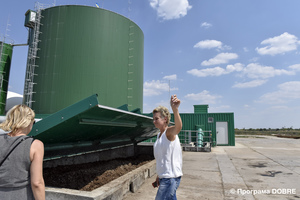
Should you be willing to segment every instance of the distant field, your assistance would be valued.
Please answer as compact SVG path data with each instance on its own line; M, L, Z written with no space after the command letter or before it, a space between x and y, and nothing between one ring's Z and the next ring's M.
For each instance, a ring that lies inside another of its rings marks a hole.
M300 129L284 128L280 129L235 129L235 135L270 135L274 135L278 137L293 138L297 139L300 138Z

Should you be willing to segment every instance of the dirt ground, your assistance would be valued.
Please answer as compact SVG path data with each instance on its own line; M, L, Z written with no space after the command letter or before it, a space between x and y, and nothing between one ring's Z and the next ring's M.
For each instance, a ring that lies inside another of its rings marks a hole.
M53 187L74 189L78 190L87 191L91 191L131 171L153 160L153 156L145 155L141 155L137 157L132 157L124 159L116 159L108 161L104 161L91 163L75 165L65 166L60 166L53 168L45 168L43 173L46 186Z

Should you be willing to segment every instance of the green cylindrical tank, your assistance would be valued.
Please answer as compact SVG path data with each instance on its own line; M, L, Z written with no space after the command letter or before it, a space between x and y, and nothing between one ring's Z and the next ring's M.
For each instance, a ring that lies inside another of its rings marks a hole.
M7 94L9 77L10 72L10 68L13 50L13 46L12 45L1 42L0 43L0 53L1 57L0 62L0 114L3 115L5 114L5 110Z
M98 94L99 103L103 105L116 108L128 103L128 110L142 108L143 98L143 68L144 36L142 30L131 20L113 12L95 7L69 5L67 6L59 6L46 9L41 11L39 42L36 62L32 100L32 108L39 114L48 114L53 113L94 94Z

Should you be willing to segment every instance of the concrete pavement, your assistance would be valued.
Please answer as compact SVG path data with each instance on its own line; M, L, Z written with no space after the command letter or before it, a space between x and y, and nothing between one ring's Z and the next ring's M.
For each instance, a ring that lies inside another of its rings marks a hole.
M300 140L280 138L269 136L260 136L252 137L247 136L236 138L236 146L220 146L212 148L212 153L202 152L183 152L183 177L179 188L177 191L177 198L183 200L219 200L223 199L228 200L234 199L265 200L273 199L284 200L300 199ZM133 193L130 192L125 195L123 199L128 200L151 200L155 198L157 189L153 188L151 184L157 176L153 176L145 181L145 182L137 192Z

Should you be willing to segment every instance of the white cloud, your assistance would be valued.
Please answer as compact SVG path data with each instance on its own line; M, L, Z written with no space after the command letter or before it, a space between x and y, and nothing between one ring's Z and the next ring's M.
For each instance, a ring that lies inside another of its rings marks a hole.
M244 66L244 65L240 63L237 63L233 65L227 65L226 68L226 72L229 73L236 71L238 72L243 70Z
M191 93L192 94L187 94L185 97L185 98L190 100L197 101L202 104L212 104L216 103L216 100L220 98L222 98L222 96L218 95L213 95L208 92L210 91L204 90L203 91L197 94Z
M144 96L156 96L169 91L169 84L164 82L162 82L158 80L152 80L152 81L144 83ZM170 88L170 91L178 90L178 88Z
M225 74L226 71L222 68L220 67L217 67L213 68L208 68L199 70L197 69L193 69L186 72L188 73L195 76L199 77L216 76L220 76L224 74Z
M172 74L174 75L164 76L163 79L170 80L177 80L177 75L176 74Z
M222 42L215 40L204 40L202 41L201 41L194 45L194 48L209 49L216 48L220 48L218 49L222 48Z
M199 69L194 69L187 71L187 73L198 77L216 76L220 76L222 75L231 73L235 71L242 71L243 69L243 65L241 63L237 63L233 65L227 65L226 69L224 69L220 67L209 68L198 70Z
M157 11L157 13L158 17L164 20L178 19L179 18L183 17L188 13L186 12L192 8L193 7L189 4L188 0L150 0L150 6Z
M289 71L282 69L275 69L274 67L268 66L263 66L259 64L255 63L251 63L244 68L242 74L245 75L249 78L258 79L264 79L276 76L283 75L295 75L295 72L293 71Z
M201 27L207 28L206 29L211 27L213 25L207 22L203 22L201 25Z
M217 48L216 49L218 50L216 51L225 50L230 50L231 48L231 47L227 45L222 45L224 44L220 41L214 40L203 40L194 45L194 48L209 49Z
M295 75L296 71L300 71L300 64L296 64L288 67L292 70L278 69L273 68L275 67L268 66L264 66L257 63L252 63L244 67L244 65L240 63L237 63L233 65L227 65L226 68L216 67L212 68L198 69L192 69L188 71L187 72L187 73L198 77L219 76L229 74L235 72L240 72L238 76L242 77L245 76L251 79L257 79L255 80L243 83L237 83L232 86L234 88L248 88L257 87L266 83L268 78L284 75Z
M283 54L287 52L297 50L297 46L300 44L297 37L293 35L286 32L278 36L271 38L269 38L261 42L262 45L267 45L264 47L260 48L256 48L257 53L261 55L271 55L273 56L279 54Z
M295 71L300 71L300 64L294 64L296 65L292 65L287 68L289 68Z
M223 64L227 63L231 60L233 59L237 59L238 57L238 55L234 53L221 53L219 54L213 58L209 59L208 61L206 60L201 63L202 66L208 66L212 65Z
M279 90L274 92L264 94L264 95L260 97L260 101L258 102L265 103L276 104L280 104L285 103L292 100L296 100L300 99L300 81L289 81L291 82L286 82L282 84L278 85Z
M257 87L266 83L268 81L266 80L255 80L251 81L242 83L237 83L231 87L235 88L250 88Z

